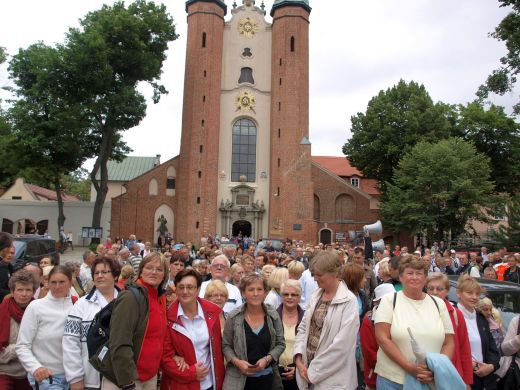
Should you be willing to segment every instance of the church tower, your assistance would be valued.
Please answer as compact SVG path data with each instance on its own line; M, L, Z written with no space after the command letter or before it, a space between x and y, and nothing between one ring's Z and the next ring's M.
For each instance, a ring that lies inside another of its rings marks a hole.
M271 67L272 71L271 104L271 134L269 236L273 237L303 239L314 239L313 204L313 184L311 178L311 146L309 140L309 17L311 9L307 0L275 0L271 12L273 18L272 31L272 48Z
M233 2L230 20L224 21L228 8L223 0L187 0L188 27L181 144L176 187L177 199L175 221L175 239L180 240L193 240L197 246L199 238L212 234L234 236L240 234L258 239L266 237L291 238L313 240L315 233L313 218L313 185L311 179L311 146L309 140L309 17L311 9L307 0L275 0L272 9L273 24L267 22L264 2L257 6L255 0L243 0L241 5Z
M218 155L220 132L220 108L224 20L227 10L225 2L220 0L187 0L186 4L187 20L188 24L183 107L181 143L176 187L177 197L175 224L175 239L180 240L196 240L202 236L215 233L217 214Z

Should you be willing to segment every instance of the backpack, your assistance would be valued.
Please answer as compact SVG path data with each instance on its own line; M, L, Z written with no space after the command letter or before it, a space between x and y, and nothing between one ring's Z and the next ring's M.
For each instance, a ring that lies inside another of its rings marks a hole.
M96 314L88 330L86 340L89 360L92 365L92 360L98 355L101 361L108 350L108 346L110 333L110 321L114 306L117 299L114 299ZM130 291L137 301L139 301L139 290L135 287L130 287L126 290Z

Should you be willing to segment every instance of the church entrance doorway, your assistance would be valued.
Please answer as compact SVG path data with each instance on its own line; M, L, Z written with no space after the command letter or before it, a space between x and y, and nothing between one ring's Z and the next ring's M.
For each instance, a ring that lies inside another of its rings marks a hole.
M332 231L329 229L324 228L324 229L321 230L319 235L320 237L320 243L325 244L323 245L331 244L332 242Z
M251 237L252 231L252 224L249 222L245 220L239 220L241 221L236 221L232 226L232 235L235 237L239 235L240 234L244 237Z

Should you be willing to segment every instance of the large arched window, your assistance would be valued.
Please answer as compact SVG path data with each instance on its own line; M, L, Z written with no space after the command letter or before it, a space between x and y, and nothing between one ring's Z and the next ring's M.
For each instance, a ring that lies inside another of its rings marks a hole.
M245 176L247 182L255 182L256 164L256 141L257 129L255 123L249 119L240 119L233 124L232 137L232 160L231 181L239 183L241 176Z
M336 198L335 205L335 216L336 222L344 222L353 219L354 213L354 205L353 198L349 195L345 194L341 194Z

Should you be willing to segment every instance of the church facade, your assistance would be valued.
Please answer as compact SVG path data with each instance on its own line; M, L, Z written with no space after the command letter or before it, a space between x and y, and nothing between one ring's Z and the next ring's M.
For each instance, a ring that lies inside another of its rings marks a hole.
M358 172L352 177L343 177L336 166L349 164L345 158L337 157L335 165L311 156L311 143L309 139L309 29L311 8L307 0L276 0L271 8L272 23L267 22L263 3L258 7L253 0L246 0L230 9L223 0L187 0L186 5L188 29L180 155L127 182L126 193L112 199L111 236L126 236L132 233L146 240L157 242L160 221L167 220L166 227L176 240L198 243L201 237L214 234L234 236L240 234L260 239L264 237L301 239L309 242L333 241L378 219L377 190L365 191L359 182L368 181Z

